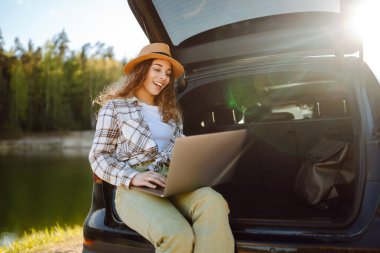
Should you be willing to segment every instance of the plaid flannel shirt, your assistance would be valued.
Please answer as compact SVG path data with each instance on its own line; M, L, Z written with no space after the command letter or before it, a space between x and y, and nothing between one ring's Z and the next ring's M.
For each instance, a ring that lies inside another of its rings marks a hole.
M174 120L170 120L168 124L173 127L173 136L160 153L158 147L153 138L147 122L144 119L141 106L136 97L110 100L99 112L95 135L89 157L91 167L94 173L103 180L115 186L123 185L128 187L132 178L140 172L130 168L144 162L153 161L147 168L153 170L159 169L160 164L166 163L170 160L175 139L183 136L182 131L182 124L176 124Z

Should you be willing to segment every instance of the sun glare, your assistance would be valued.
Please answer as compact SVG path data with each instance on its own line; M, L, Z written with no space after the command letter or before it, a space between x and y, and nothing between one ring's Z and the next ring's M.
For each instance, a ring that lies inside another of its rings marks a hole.
M352 6L350 21L350 27L352 28L352 32L356 34L357 36L361 36L363 40L363 44L364 60L369 64L375 68L380 69L380 34L378 29L378 25L380 22L380 17L379 13L380 7L380 1L376 0L363 0L358 2L358 4Z

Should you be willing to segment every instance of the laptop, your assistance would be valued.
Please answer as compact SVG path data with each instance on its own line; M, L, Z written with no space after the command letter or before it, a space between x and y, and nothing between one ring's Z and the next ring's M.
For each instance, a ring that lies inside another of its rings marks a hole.
M239 130L214 133L190 136L176 139L173 149L172 158L170 163L165 187L150 188L143 186L131 186L131 189L142 191L162 197L167 197L181 193L192 191L201 187L212 186L226 182L230 180L233 174L233 170L238 160L243 152L242 148L245 140L246 130Z

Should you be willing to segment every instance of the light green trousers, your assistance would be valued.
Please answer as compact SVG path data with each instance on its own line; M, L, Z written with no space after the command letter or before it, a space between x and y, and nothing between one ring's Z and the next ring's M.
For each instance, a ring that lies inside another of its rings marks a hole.
M116 209L120 217L125 224L143 236L153 244L157 253L232 253L234 252L234 239L229 224L228 216L229 212L228 205L222 196L211 188L207 187L201 188L192 192L183 194L168 198L163 198L137 191L127 189L123 187L118 187L116 191L115 202Z

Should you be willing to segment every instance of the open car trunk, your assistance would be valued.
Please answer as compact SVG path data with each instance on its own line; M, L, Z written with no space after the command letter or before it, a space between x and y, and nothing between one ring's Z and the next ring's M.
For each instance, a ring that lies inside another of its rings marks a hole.
M247 149L239 161L232 181L215 188L224 195L230 206L232 225L255 225L259 224L270 225L330 227L342 226L352 221L360 202L361 193L359 183L363 169L359 167L358 144L359 118L356 92L358 72L357 58L346 59L344 65L338 65L334 57L295 57L279 58L247 65L238 69L215 65L213 68L198 69L197 74L187 78L187 88L180 96L180 102L183 113L185 134L189 135L240 129L248 129ZM353 150L347 158L351 164L355 179L341 188L338 197L328 201L324 207L306 205L296 198L294 185L302 164L307 159L308 151L322 139L341 140L349 142Z
M164 42L170 45L173 56L185 66L186 74L177 83L178 98L183 112L185 134L190 135L248 128L247 149L237 164L234 178L231 182L216 187L226 198L230 206L232 224L247 226L260 224L272 226L317 227L324 228L348 225L358 213L364 186L365 172L359 155L362 144L359 140L361 129L358 98L363 70L363 51L361 38L354 36L346 26L350 11L358 0L310 1L301 2L292 0L283 1L280 5L277 1L212 1L149 1L127 0L132 11L151 42ZM350 161L354 180L340 188L339 198L331 199L321 207L306 205L296 198L295 183L302 166L307 160L309 151L323 139L349 142L351 152L345 159Z

